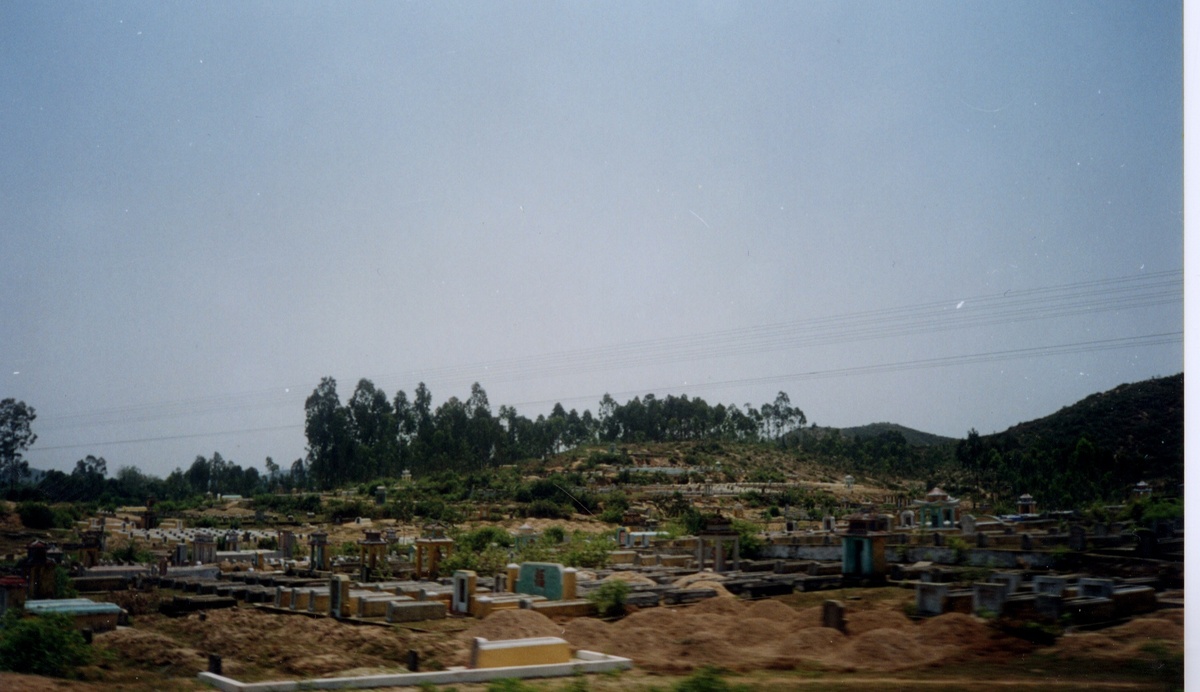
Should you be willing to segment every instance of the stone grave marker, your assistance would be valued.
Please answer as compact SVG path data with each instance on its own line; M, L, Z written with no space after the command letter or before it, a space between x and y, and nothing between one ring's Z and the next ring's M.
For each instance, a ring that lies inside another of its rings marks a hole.
M826 600L823 605L822 616L822 626L834 629L844 633L846 629L845 620L845 610L844 606L840 601L834 600Z
M973 595L973 611L976 615L987 613L994 615L999 615L1003 612L1003 608L1007 595L1007 585L998 583L977 582L972 585Z
M947 596L950 588L949 584L929 583L922 582L916 585L916 610L919 615L939 615L943 613Z

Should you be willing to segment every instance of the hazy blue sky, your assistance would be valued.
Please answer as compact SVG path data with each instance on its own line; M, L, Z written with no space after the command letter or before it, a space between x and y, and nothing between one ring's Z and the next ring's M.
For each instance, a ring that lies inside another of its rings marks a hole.
M714 402L761 405L783 389L817 424L843 426L886 420L945 435L1001 430L1115 385L1182 371L1182 8L1179 2L952 2L654 3L0 3L0 397L17 397L38 409L33 466L66 469L89 452L160 475L216 450L246 466L303 456L303 401L325 374L336 377L344 401L362 376L392 394L425 380L438 403L480 381L492 400L534 418L556 402L594 412L601 394L686 393Z

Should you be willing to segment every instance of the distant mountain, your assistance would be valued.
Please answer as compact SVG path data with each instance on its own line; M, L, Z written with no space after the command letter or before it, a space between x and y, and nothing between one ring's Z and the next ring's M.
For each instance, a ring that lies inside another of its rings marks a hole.
M842 436L849 438L858 437L864 439L874 438L889 432L899 432L909 444L915 446L936 446L957 443L957 438L946 437L913 429L897 424L885 422L878 422L865 425L838 429Z

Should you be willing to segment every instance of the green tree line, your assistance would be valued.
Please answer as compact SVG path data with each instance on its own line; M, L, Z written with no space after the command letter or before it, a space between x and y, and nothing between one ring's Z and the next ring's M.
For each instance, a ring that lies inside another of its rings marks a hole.
M701 399L670 395L662 399L650 393L619 404L607 393L600 402L597 415L555 405L550 414L531 419L502 404L494 414L484 388L476 382L465 400L453 396L434 409L432 394L423 382L416 387L411 402L403 389L390 398L368 379L361 379L345 404L340 401L336 379L324 377L305 402L305 427L309 447L303 467L292 472L314 488L327 488L383 477L396 477L405 469L417 474L443 470L478 471L530 458L540 458L585 444L612 442L658 442L716 439L751 441L781 438L806 423L805 413L793 406L786 392L759 407L718 404L714 406Z

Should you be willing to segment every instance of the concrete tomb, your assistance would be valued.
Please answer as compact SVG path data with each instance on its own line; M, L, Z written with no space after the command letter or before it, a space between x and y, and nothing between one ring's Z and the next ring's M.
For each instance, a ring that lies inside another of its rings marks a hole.
M205 533L198 533L193 540L193 556L196 562L200 564L212 564L216 562L216 542L211 534Z
M328 535L325 531L318 530L309 535L310 559L310 569L317 570L325 571L329 569L328 539Z
M1004 604L1007 597L1007 585L999 583L978 582L972 585L973 595L973 612L978 615L983 614L999 615L1003 612Z
M457 570L453 576L453 583L454 589L451 604L451 610L456 613L466 614L470 612L471 601L475 595L478 579L477 574L470 570Z
M732 526L729 520L718 515L709 518L706 522L704 529L697 534L698 542L696 550L697 569L704 571L708 554L712 555L713 570L719 573L727 570L725 548L727 544L731 544L732 551L731 568L736 571L739 567L740 549L740 538L738 533Z
M1063 596L1067 585L1067 581L1066 577L1047 575L1037 575L1033 577L1033 589L1036 594L1042 594L1058 596Z
M958 508L960 503L958 499L951 497L942 489L936 487L926 495L926 500L914 502L918 508L920 526L936 529L945 528L952 528L956 523Z
M843 577L859 580L882 581L887 577L886 541L889 535L886 519L875 514L864 513L851 515L848 519L848 529L842 533L842 571Z
M1083 598L1112 598L1114 590L1114 582L1108 579L1082 578L1078 581L1079 596Z
M516 575L514 593L543 596L549 600L572 600L576 598L576 570L556 563L546 563L528 562L520 565Z

